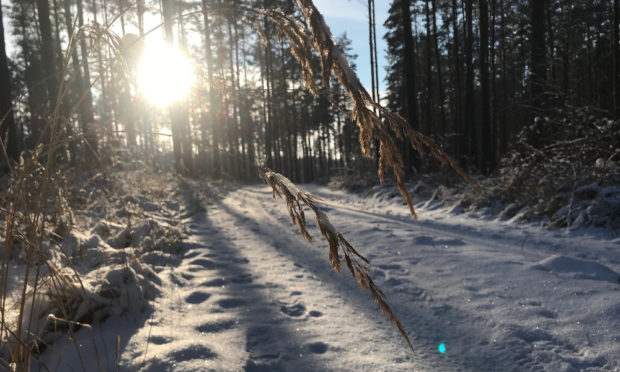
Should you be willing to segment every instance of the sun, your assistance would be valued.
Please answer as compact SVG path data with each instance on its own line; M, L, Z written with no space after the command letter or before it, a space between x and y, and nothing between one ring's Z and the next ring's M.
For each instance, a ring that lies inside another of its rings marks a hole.
M181 101L185 99L192 85L194 79L192 66L188 58L178 49L166 43L158 43L154 44L147 44L142 58L139 64L137 72L137 77L138 91L145 99L153 104L161 107L165 107L173 103Z

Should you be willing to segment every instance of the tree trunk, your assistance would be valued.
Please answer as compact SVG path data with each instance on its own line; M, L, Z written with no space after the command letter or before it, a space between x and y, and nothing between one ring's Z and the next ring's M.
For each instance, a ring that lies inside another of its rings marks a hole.
M179 111L177 120L179 121L179 125L181 137L181 142L183 161L186 174L189 175L194 176L193 141L193 135L192 126L190 120L190 116L188 100L186 98L181 101L179 101L177 106ZM182 7L178 5L177 10L179 36L178 39L178 44L180 49L185 49L186 47L185 31L182 13Z
M374 0L368 0L369 33L369 44L371 68L371 81L372 97L375 102L381 103L379 95L380 95L379 88L377 50L375 17L376 17ZM378 162L380 158L379 147L379 140L374 140L375 148L375 156L376 166L379 166ZM376 113L374 106L372 111Z
M406 96L404 102L406 102L406 118L414 130L419 130L417 95L416 82L416 60L414 50L414 43L411 25L411 13L410 8L411 4L411 0L401 0L401 6L403 33L404 57L404 71L406 86ZM406 164L406 172L410 173L413 166L417 165L413 159L413 155L406 145L407 149L405 154Z
M544 109L545 105L544 93L546 84L546 55L545 32L545 0L529 0L531 30L531 61L532 61L530 78L531 92L531 97L534 107L539 111Z
M172 105L170 110L171 116L171 128L175 166L176 171L181 173L184 169L182 164L183 160L182 151L182 137L181 139L182 124L178 104ZM173 13L172 0L162 0L162 10L164 21L165 39L168 44L172 46L174 37L173 34L173 23L172 25Z
M229 122L229 135L230 153L231 173L236 177L240 177L239 156L239 132L238 89L238 71L235 67L235 50L236 38L233 32L232 23L237 21L232 17L228 19L227 26L229 41L229 50L230 78L231 90L230 101L232 108L232 116Z
M482 111L480 125L478 131L478 143L479 141L478 160L479 168L484 172L488 172L494 170L495 166L495 161L490 113L490 102L488 50L489 42L489 26L488 17L489 13L487 0L479 0L479 12L480 18L479 22L480 38L480 50L479 61L481 88L481 107Z
M82 58L81 65L78 55L77 43L72 46L71 56L74 70L72 73L76 77L73 84L74 98L78 106L80 127L85 135L86 143L83 153L90 157L97 152L97 139L94 130L94 117L90 87L89 78L87 79L85 74L89 72L88 67L87 51L84 39L80 39L80 47L82 54ZM69 0L64 0L65 23L68 34L74 37L73 21L71 16L71 12ZM83 26L82 0L78 0L78 26ZM84 76L81 72L84 71Z
M432 61L431 42L432 38L430 14L429 0L425 0L426 40L425 38L426 80L426 91L424 108L423 112L425 112L423 123L425 124L424 131L426 135L433 135L433 125L435 121L434 93L432 77Z
M508 143L507 112L506 108L508 99L507 96L508 91L507 84L507 67L506 56L507 52L506 41L506 22L504 0L499 3L501 7L500 12L500 32L501 36L500 41L500 56L502 76L502 103L501 118L499 128L499 145L500 153L504 155L507 151Z
M459 52L459 39L458 16L458 8L456 0L452 0L452 17L453 39L454 76L454 91L453 126L454 126L453 131L455 140L454 144L455 150L455 154L460 157L461 153L464 149L459 146L460 141L458 134L463 135L462 131L463 123L462 111L461 80L461 64Z
M439 97L439 104L441 116L440 127L440 135L445 136L446 132L446 113L445 108L442 69L441 56L438 39L436 16L437 9L436 8L436 0L432 0L432 11L431 9L432 16L433 38L434 42L435 54L436 66L437 82Z
M613 11L613 35L612 39L613 41L613 62L614 100L615 119L620 119L620 24L620 0L614 0Z
M465 95L465 103L464 146L471 162L475 159L475 152L476 146L474 100L474 81L473 58L473 8L472 4L473 0L465 0L465 48L466 70Z
M490 123L492 146L493 158L496 162L498 158L498 141L497 118L497 106L498 102L497 97L497 92L496 75L497 71L496 60L496 0L491 0L491 14L490 37L490 82L491 96L490 101L491 105L490 114Z
M15 161L19 156L19 148L17 140L16 128L15 123L12 106L11 83L10 75L8 67L8 60L6 55L2 9L2 4L0 0L0 81L4 82L0 87L0 139L4 145L8 158ZM4 156L2 156L2 162L4 162Z
M381 104L380 87L378 67L378 59L376 29L376 18L375 1L371 0L372 10L372 21L373 43L373 48L372 53L374 54L375 68L375 80L376 98L378 103ZM381 118L381 113L379 113L379 114Z
M215 98L213 75L213 69L210 25L208 9L208 0L202 0L203 19L205 34L205 57L207 64L207 80L209 92L209 124L211 127L211 134L213 139L211 152L212 160L211 169L215 176L219 176L221 171L221 166L219 150L219 137L217 134L217 104Z
M49 107L53 107L57 103L58 89L59 89L57 71L56 60L54 56L52 35L50 17L50 12L48 0L36 0L37 12L39 24L39 28L41 39L41 60L45 77L48 99Z
M368 0L369 32L369 42L371 77L371 89L372 97L376 102L376 96L375 91L376 93L375 82L375 70L376 66L374 58L374 50L373 27L373 11L372 13L373 7L373 0Z

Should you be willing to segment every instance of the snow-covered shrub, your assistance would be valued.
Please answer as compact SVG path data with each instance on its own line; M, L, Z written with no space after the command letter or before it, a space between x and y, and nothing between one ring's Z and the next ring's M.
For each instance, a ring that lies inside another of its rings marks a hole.
M499 175L481 182L481 188L475 184L465 191L461 203L463 207L477 209L488 206L498 199L505 207L501 217L509 218L519 213L524 219L547 218L547 227L587 226L591 225L619 229L620 225L620 122L597 117L588 108L561 112L553 118L536 118L535 122L521 131L511 152L502 159Z
M77 327L83 327L116 314L148 312L151 308L150 302L158 294L161 281L153 269L142 260L143 255L156 252L172 257L181 253L182 237L175 215L175 202L167 201L155 206L149 196L156 193L161 198L160 183L144 164L138 165L128 159L120 172L102 170L96 174L69 169L47 173L38 153L27 155L11 174L10 186L2 201L6 213L2 214L3 256L1 271L4 322L0 336L0 358L17 363L25 362L63 334L72 334ZM167 211L169 217L152 214ZM164 261L148 259L155 264Z

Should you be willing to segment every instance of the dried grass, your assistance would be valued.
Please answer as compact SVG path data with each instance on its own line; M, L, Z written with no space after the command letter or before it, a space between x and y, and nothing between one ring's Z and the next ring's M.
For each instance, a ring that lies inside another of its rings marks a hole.
M420 155L431 154L444 165L449 165L468 181L472 181L469 177L447 153L432 139L415 130L399 115L390 111L373 100L362 84L342 51L336 47L331 32L324 19L311 0L296 0L305 18L305 22L290 18L278 9L257 11L275 24L277 38L285 37L289 41L290 51L301 67L304 83L315 96L319 94L319 88L315 79L315 72L312 67L312 60L317 52L321 67L320 74L322 83L328 90L334 77L342 88L347 92L352 106L352 118L359 127L359 140L362 152L367 157L371 157L371 144L376 141L379 145L378 174L381 183L390 169L396 179L397 187L404 199L413 218L416 218L413 200L405 185L405 166L397 141L409 143ZM298 227L302 236L312 243L312 239L307 230L303 206L310 208L313 212L322 235L329 242L329 260L335 271L342 272L340 253L348 269L363 290L369 291L373 300L383 312L397 328L412 350L412 345L401 323L387 303L385 295L373 281L368 272L369 261L355 250L351 244L333 226L323 211L317 206L318 198L311 194L301 191L288 179L282 175L263 167L259 171L260 176L273 188L274 197L279 196L286 201L289 213L294 225ZM266 40L263 34L258 34Z
M46 141L33 150L22 154L20 162L11 167L9 191L3 196L1 212L4 216L2 257L0 264L0 365L13 370L30 370L32 358L36 359L46 343L51 321L64 324L80 358L80 347L75 340L74 327L85 326L77 321L91 318L93 311L104 302L92 293L92 289L85 288L71 260L57 243L70 233L73 223L73 215L66 199L67 189L61 172L57 169L56 162L59 149L74 141L85 140L85 146L90 147L88 140L95 136L94 127L86 127L86 133L70 137L62 132L62 126L68 116L74 115L86 95L85 91L72 108L65 111L62 103L77 72L69 70L71 56L80 39L86 38L92 45L102 42L109 44L121 63L119 38L106 28L94 23L79 28L70 38L64 57L58 94L47 120L40 139ZM52 260L52 247L57 247L61 251L53 254L63 256L62 263ZM24 272L13 268L21 265L12 264L16 260L23 262ZM17 288L20 293L14 298L10 296ZM93 347L96 347L94 337L91 332ZM40 364L40 368L47 369L46 365Z
M280 10L265 10L260 12L273 21L279 36L284 36L288 39L292 55L300 65L302 69L304 83L315 96L320 92L314 78L315 72L312 68L313 51L317 53L320 61L322 84L328 88L334 76L347 93L352 105L352 119L357 123L360 132L359 137L362 153L367 157L371 157L371 144L376 140L379 144L378 176L382 184L387 171L391 170L396 179L398 189L409 208L411 215L416 218L412 198L405 186L405 166L396 140L408 142L420 155L431 154L444 165L449 165L468 181L469 177L458 165L456 161L449 155L431 138L413 129L404 118L375 102L363 86L344 54L335 44L331 32L324 19L311 0L296 0L307 23L290 19ZM386 120L381 120L380 115Z
M356 280L361 289L370 293L372 299L382 312L397 328L409 347L413 350L411 342L399 318L395 315L386 301L386 297L384 293L374 282L369 274L369 260L358 252L332 224L327 216L318 204L321 199L307 192L303 192L298 188L286 177L267 168L263 167L259 170L260 177L273 189L273 198L280 197L286 201L290 217L294 225L298 227L302 236L312 244L313 240L307 229L304 206L309 208L313 213L322 236L327 240L329 247L329 261L334 270L341 273L342 269L341 255L348 270Z

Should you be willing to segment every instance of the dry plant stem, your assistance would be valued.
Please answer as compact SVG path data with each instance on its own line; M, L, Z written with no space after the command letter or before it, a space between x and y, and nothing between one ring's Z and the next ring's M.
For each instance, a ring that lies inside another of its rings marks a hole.
M65 53L63 66L59 73L65 78L61 79L56 101L53 106L38 142L45 140L45 144L39 147L29 156L25 155L21 162L11 169L12 180L10 204L3 212L7 213L4 235L5 244L0 269L1 312L0 343L6 342L11 358L10 363L20 369L29 369L31 357L36 355L40 335L33 331L34 312L26 313L26 303L34 309L37 297L45 284L47 289L42 295L50 299L63 318L70 319L72 311L65 306L68 299L74 298L89 299L77 272L64 252L65 259L73 273L73 280L67 277L51 263L43 252L43 242L51 235L47 228L47 217L51 214L54 207L48 203L49 193L56 187L54 179L55 157L57 149L71 141L78 139L86 139L86 146L90 146L87 139L94 134L89 128L84 135L67 138L59 138L59 128L63 121L64 114L73 115L86 94L80 96L76 106L63 113L62 104L71 82L75 79L77 70L67 74L70 57L79 40L86 38L91 39L91 46L102 41L110 45L121 63L118 37L107 29L95 24L82 26L70 39ZM23 243L26 250L26 267L21 290L21 297L16 301L19 305L15 329L11 329L6 322L7 296L10 263L15 240ZM83 369L86 370L71 326L68 331L77 351ZM33 191L29 179L40 170L38 178L39 186ZM99 369L103 370L98 350L91 330L91 334ZM45 265L49 274L45 279L40 278L41 264ZM33 275L35 270L34 287L29 290ZM78 281L78 285L73 284L74 279ZM26 196L26 192L34 194ZM26 231L20 231L24 226Z
M105 369L101 363L101 358L97 347L93 328L90 324L82 323L65 319L59 318L52 314L47 317L52 320L56 323L57 321L65 323L72 326L83 327L88 329L90 334L94 352L98 367L99 371L105 371ZM87 371L83 363L82 358L78 349L78 354L83 365L85 371Z
M343 52L336 47L330 30L323 18L311 0L296 0L302 11L306 23L288 18L280 9L258 11L275 23L278 37L285 36L289 41L291 53L301 66L304 83L315 96L319 94L312 67L313 50L318 53L321 69L322 84L329 89L333 75L347 93L352 105L352 118L360 129L359 140L362 152L368 158L371 154L371 143L377 141L379 145L378 177L383 184L387 168L391 168L399 189L414 220L416 216L412 198L404 184L405 166L396 139L409 144L422 156L428 151L443 164L448 164L467 180L472 181L451 156L444 152L435 141L413 129L402 117L392 112L374 101L362 85ZM342 254L346 265L362 289L369 291L373 300L384 314L395 324L413 351L412 345L400 321L392 311L385 300L385 295L370 277L367 266L368 260L357 252L345 238L332 226L327 217L316 205L318 198L308 193L302 192L287 178L266 168L261 168L259 172L262 178L272 187L274 195L285 199L293 224L299 227L301 235L311 243L312 239L307 231L302 204L308 207L313 211L322 236L329 242L329 259L334 270L341 272L340 252ZM267 38L259 32L260 36L268 43ZM379 115L387 119L383 121Z
M361 289L368 292L381 311L391 322L395 324L402 336L406 341L409 347L413 350L411 342L400 320L393 312L387 303L385 294L374 282L370 277L368 266L370 262L351 245L340 232L336 230L325 213L319 207L320 198L299 189L286 177L267 168L263 167L258 169L260 177L272 188L274 198L279 197L285 200L293 225L298 227L302 236L311 243L313 239L308 232L303 206L310 208L314 214L317 224L322 235L327 241L329 245L329 258L332 268L338 272L342 272L342 267L340 259L341 254L350 273L357 281Z
M22 337L30 337L33 313L29 314L27 327L28 331L25 336L23 332L25 306L28 296L27 289L29 285L33 260L37 262L35 283L32 296L32 305L35 301L39 282L39 261L38 253L42 251L43 242L46 237L46 217L49 213L47 200L52 180L52 170L54 166L54 156L57 148L63 141L58 139L57 131L61 121L61 104L67 91L66 81L63 79L59 88L58 96L48 120L49 139L46 152L41 151L42 147L36 150L31 158L26 160L27 164L38 164L39 159L46 158L41 185L36 191L34 198L34 211L23 210L21 214L33 213L28 225L32 227L22 239L26 246L26 270L23 281L23 286L20 300L16 334L19 341L22 341ZM2 323L5 327L5 314L9 263L11 255L13 238L18 238L21 234L13 232L17 222L15 218L18 206L22 204L24 188L29 187L24 182L31 169L25 164L20 168L22 175L16 175L17 184L13 185L15 193L10 205L7 217L5 236L5 246L2 264L1 288L2 292ZM16 343L16 350L11 351L13 362L25 362L24 368L28 368L33 351L32 347L36 347L36 340L32 346L22 342ZM68 62L68 57L76 44L73 37L65 57L65 67ZM49 269L52 281L56 284L54 277L54 270L44 257L43 259ZM63 305L59 304L58 309L63 311ZM56 290L61 290L60 285ZM0 332L4 331L4 326ZM4 340L1 335L0 340Z
M6 331L7 335L12 336L14 340L15 339L16 343L18 343L22 345L22 347L27 348L28 346L20 339L17 336L14 332L10 330L6 324L1 324L2 329ZM35 361L36 359L39 364L39 366L49 372L50 372L50 369L39 359L37 355L34 355ZM11 355L12 359L15 359L15 356L13 354ZM12 350L16 350L13 348L9 349Z
M296 20L292 20L279 10L266 10L261 12L275 23L279 35L283 35L289 40L291 53L301 66L304 82L312 93L317 95L319 90L314 79L314 72L311 65L313 50L317 52L320 60L322 82L328 89L333 75L347 93L353 106L352 115L360 130L359 140L363 154L367 157L371 156L371 144L374 140L378 141L380 154L378 174L380 181L384 181L386 170L390 168L396 179L398 188L408 206L412 217L416 217L412 199L404 184L405 166L395 139L410 143L413 149L422 155L429 152L443 164L448 164L467 180L471 180L458 165L435 141L413 129L403 118L375 102L360 82L344 54L336 47L329 28L311 0L296 0L302 11L306 24ZM382 121L378 113L385 117L386 122Z

